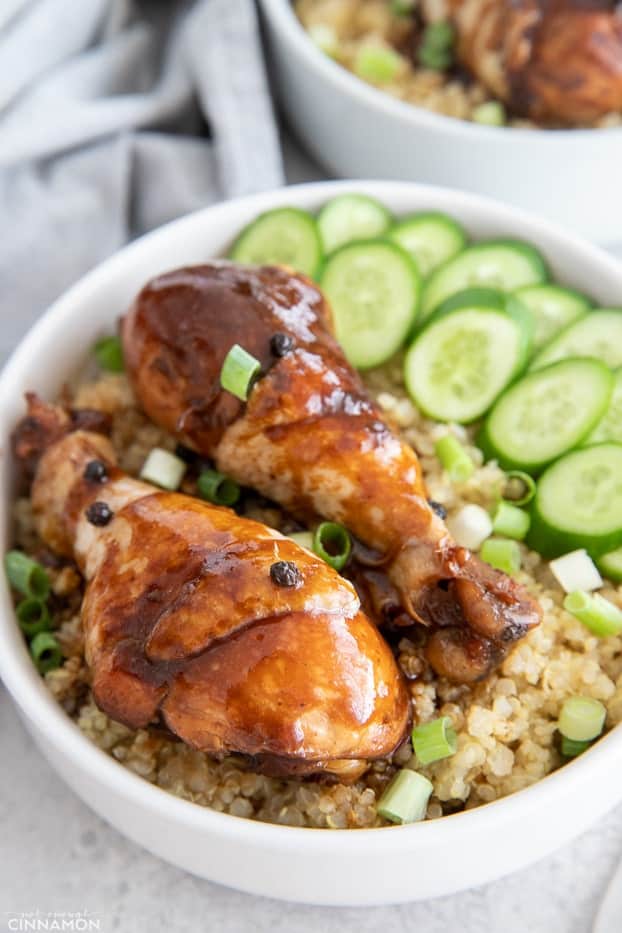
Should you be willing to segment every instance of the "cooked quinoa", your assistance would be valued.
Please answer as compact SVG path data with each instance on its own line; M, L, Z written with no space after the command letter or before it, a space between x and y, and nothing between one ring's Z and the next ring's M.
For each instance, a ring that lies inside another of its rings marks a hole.
M305 29L320 48L349 71L357 72L356 63L362 49L392 49L400 55L395 77L388 81L367 81L400 100L447 116L468 121L476 120L476 110L481 105L495 100L483 85L458 69L436 70L419 66L415 59L415 31L412 16L395 15L390 0L295 0L296 13ZM594 126L601 128L622 125L622 114L612 113L599 120ZM528 120L511 117L506 121L509 127L536 128L536 124Z
M606 704L608 729L622 720L622 637L597 638L562 608L563 595L541 558L523 546L523 567L519 578L538 599L543 611L543 623L517 644L496 673L475 687L455 686L433 674L413 642L403 637L397 648L398 661L409 683L415 723L448 715L458 735L458 749L454 756L422 768L414 759L409 741L402 745L391 761L376 761L359 781L348 786L322 778L299 780L275 779L251 772L238 755L217 761L158 731L132 730L111 720L96 707L90 692L80 621L82 581L74 567L55 558L36 535L29 499L20 497L14 508L16 544L46 564L52 583L56 634L66 659L61 667L44 675L48 688L88 738L126 767L152 783L194 803L238 816L294 826L348 828L381 826L385 821L376 813L376 802L398 767L414 767L430 779L435 787L427 809L427 819L486 803L531 785L563 763L557 748L556 723L563 700L576 694L594 697ZM391 422L420 457L430 497L446 506L450 514L467 502L491 506L503 474L494 464L482 464L482 454L473 444L473 429L451 426L478 466L472 477L461 486L449 483L433 453L434 442L448 427L425 419L406 396L400 359L366 375L366 383ZM96 374L80 383L63 399L76 408L96 408L112 415L112 439L122 468L135 475L153 446L175 449L175 440L156 427L138 410L125 376ZM288 520L279 509L256 497L245 503L246 514L289 531ZM602 594L622 608L622 588L607 587ZM193 480L185 480L182 491L195 493Z

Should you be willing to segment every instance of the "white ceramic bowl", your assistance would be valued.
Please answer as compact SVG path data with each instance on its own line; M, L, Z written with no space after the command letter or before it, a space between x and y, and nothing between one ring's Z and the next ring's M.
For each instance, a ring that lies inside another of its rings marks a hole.
M500 130L453 119L405 103L363 82L322 53L308 37L293 12L290 0L260 0L278 89L284 109L297 134L315 158L337 176L348 178L389 178L445 185L495 197L526 209L533 210L601 244L622 244L622 186L619 182L622 159L622 129L553 131L522 129Z
M582 757L528 790L481 808L423 824L358 831L310 830L269 825L225 815L185 802L143 781L89 742L48 693L32 664L16 624L4 576L0 573L0 674L44 755L85 802L120 831L155 854L197 875L254 893L307 903L364 905L407 901L435 896L482 883L530 863L575 836L622 798L622 728L616 729ZM22 393L30 388L51 399L88 353L96 337L108 332L147 278L178 265L199 262L222 253L243 225L262 211L285 203L314 209L339 192L358 189L378 198L396 212L437 209L453 213L475 238L506 234L531 240L542 249L560 281L587 291L606 306L622 301L622 267L606 254L518 211L475 196L410 184L345 182L301 186L219 205L183 218L139 240L90 273L54 305L26 337L0 377L1 486L0 517L3 552L9 544L9 518L14 480L10 454L10 432L24 410Z

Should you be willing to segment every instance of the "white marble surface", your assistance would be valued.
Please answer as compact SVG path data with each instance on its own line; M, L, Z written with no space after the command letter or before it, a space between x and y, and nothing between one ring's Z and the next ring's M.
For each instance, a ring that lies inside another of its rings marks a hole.
M38 752L19 721L5 691L0 686L0 732L3 752L0 767L0 931L9 929L9 916L19 912L88 911L99 916L101 933L117 930L127 933L172 933L201 930L231 933L323 933L334 930L356 933L420 931L426 933L585 933L591 930L596 910L622 852L622 806L571 845L525 871L484 887L441 899L406 906L358 910L339 910L290 905L244 895L189 876L139 849L89 811L56 776ZM320 172L287 148L290 182L322 176ZM622 918L617 928L601 932L613 933L622 928Z

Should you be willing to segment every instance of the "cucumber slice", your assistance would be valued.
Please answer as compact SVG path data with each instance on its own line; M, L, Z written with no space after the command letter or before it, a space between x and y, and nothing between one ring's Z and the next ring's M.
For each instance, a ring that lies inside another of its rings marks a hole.
M534 349L538 349L551 340L558 333L567 326L586 314L591 309L592 304L588 298L579 292L559 286L550 284L523 287L515 292L516 297L527 307L533 316L534 324Z
M365 195L357 194L345 194L332 199L322 208L318 216L318 225L323 246L326 253L330 253L349 242L369 239L381 236L387 232L392 223L392 217L387 208L378 201Z
M571 357L592 357L600 360L611 368L622 367L622 309L597 309L569 326L556 337L536 356L531 365L531 369L537 369L564 358Z
M500 239L479 243L466 249L434 271L426 284L422 306L422 319L427 318L448 296L472 286L480 286L496 288L506 291L513 291L523 286L541 283L547 280L547 267L541 254L530 244L518 240Z
M608 368L596 360L571 359L562 361L528 375L515 384L497 401L484 426L478 441L488 459L496 459L504 469L519 469L529 472L537 472L553 460L579 444L598 422L608 405L612 390L613 378Z
M479 287L474 287L454 294L440 305L429 318L429 322L454 311L467 307L490 308L508 313L521 325L525 343L525 361L528 354L531 349L534 329L533 318L527 308L514 296L495 289Z
M532 507L532 523L527 538L528 545L545 557L556 557L576 549L585 548L593 558L610 552L622 545L622 444L604 443L569 453L547 469L538 482L536 495Z
M426 277L435 269L452 258L464 249L467 243L465 230L452 218L440 212L422 212L407 217L395 224L389 232L389 238L406 250L415 261L422 275Z
M498 295L502 307L496 307L481 301L472 301L454 310L444 311L440 309L414 341L405 358L405 380L408 391L419 408L427 415L438 420L468 423L482 416L524 364L529 344L522 323L506 311L504 296Z
M229 258L237 262L253 265L285 265L311 277L317 275L322 259L322 248L315 218L304 210L287 207L272 210L261 215L243 230L229 252Z
M603 555L596 560L596 564L601 574L613 582L617 583L622 582L622 547Z
M321 278L321 284L325 295L332 307L336 334L350 363L359 369L367 369L381 364L391 357L402 345L413 325L417 313L421 291L420 275L408 254L395 244L380 239L349 244L339 249L326 260Z
M614 383L608 407L600 421L584 442L584 446L609 441L622 443L622 367L614 373Z

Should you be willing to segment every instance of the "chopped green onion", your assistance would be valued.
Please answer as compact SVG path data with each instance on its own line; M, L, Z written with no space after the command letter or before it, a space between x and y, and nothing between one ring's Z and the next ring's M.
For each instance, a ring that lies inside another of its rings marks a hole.
M232 506L240 499L240 488L234 480L215 470L209 469L204 469L198 477L197 484L198 490L201 497L217 505Z
M606 708L601 702L591 697L573 696L565 700L561 708L558 723L559 730L563 736L576 742L583 742L592 740L598 737L602 732L606 716Z
M328 56L333 57L337 54L339 46L338 38L336 33L333 28L325 24L317 24L309 27L307 31L311 39L318 48Z
M354 63L354 72L364 80L380 84L389 83L395 79L403 64L403 58L392 49L383 45L361 45L358 51Z
M261 363L238 344L234 344L229 351L223 363L220 376L220 381L222 388L231 393L242 401L246 401L254 382L261 370Z
M16 609L16 615L21 629L28 638L32 638L40 632L50 629L51 618L45 602L33 597L28 597L19 603Z
M412 733L412 742L415 753L420 763L424 765L449 757L457 751L457 736L451 724L449 717L441 717L431 721L414 727Z
M395 776L382 795L377 806L377 814L394 823L410 823L422 820L426 814L428 802L433 790L433 784L422 775L409 769L401 769Z
M567 758L578 757L591 746L592 742L588 741L574 741L562 735L561 738L561 755Z
M418 59L421 65L434 70L445 70L451 66L453 62L452 49L455 35L453 25L447 21L441 21L427 25L423 33L421 43L418 50Z
M528 504L534 498L536 491L536 484L534 479L528 474L522 471L511 471L506 474L505 484L501 493L502 499L510 502L516 506L523 506Z
M417 0L392 0L391 5L391 13L396 16L401 17L411 15L415 10L417 4Z
M63 657L59 643L53 635L48 632L40 632L34 636L30 644L30 652L37 668L42 675L49 671L59 667L62 663Z
M140 473L140 478L168 490L173 491L179 488L187 467L186 463L177 456L162 448L153 448L144 463Z
M119 338L115 336L100 339L95 345L94 352L97 362L101 369L112 372L122 372L124 369L123 353L121 343Z
M517 541L504 538L489 538L483 544L480 551L480 555L481 559L493 567L511 576L515 575L520 570L521 564L521 555L519 545Z
M426 68L435 71L445 71L449 69L453 62L453 57L450 51L428 47L423 45L419 48L418 55L419 63Z
M36 598L43 601L49 596L50 584L48 574L41 565L20 551L12 550L5 555L4 562L6 574L12 587L23 595Z
M492 533L492 523L488 512L480 506L471 503L465 505L457 512L448 517L446 523L449 530L456 543L461 546L473 550L479 549L483 543Z
M455 37L455 31L453 25L448 20L443 20L428 24L423 33L422 40L422 44L431 49L448 50L452 48Z
M292 533L289 537L299 545L313 551L314 547L314 537L312 532L306 531L298 532Z
M331 522L324 522L316 528L313 538L313 551L334 569L340 571L345 565L350 555L352 545L350 536L346 528L339 524Z
M619 635L622 631L622 610L608 600L598 594L589 593L584 591L575 591L565 597L563 605L566 610L585 625L592 633L600 637Z
M603 581L597 568L585 549L578 549L549 562L549 568L556 579L566 593L573 593L577 591L583 591L590 592L603 586Z
M505 108L501 102L495 101L488 101L476 107L472 114L472 118L473 122L489 126L500 127L505 125L507 120Z
M435 445L435 453L451 480L458 482L464 482L469 479L475 469L475 465L465 450L457 439L452 434L446 434L437 441Z
M521 509L502 500L498 504L493 516L493 528L494 532L500 535L517 540L523 540L528 532L530 524L530 518L529 514Z

